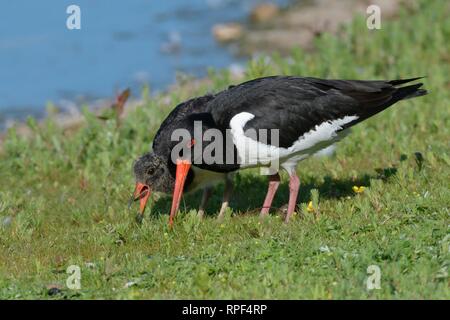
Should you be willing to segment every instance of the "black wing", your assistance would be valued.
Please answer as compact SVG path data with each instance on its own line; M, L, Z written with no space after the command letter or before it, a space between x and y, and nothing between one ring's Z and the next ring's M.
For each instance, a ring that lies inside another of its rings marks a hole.
M217 125L222 128L228 128L232 117L241 112L248 112L256 116L247 123L244 129L279 129L279 146L288 147L302 135L321 123L355 115L359 118L347 124L344 128L349 127L383 110L398 101L407 98L426 94L426 90L419 90L421 83L409 86L398 88L398 85L419 79L420 78L388 81L329 80L314 78L275 76L256 79L230 88L219 93L212 99L208 103L207 111L211 113Z
M162 123L155 136L152 147L153 151L161 155L164 155L170 153L171 144L170 140L172 132L180 126L190 115L204 112L208 101L212 100L215 97L212 95L206 95L201 97L191 99L180 104L176 106Z

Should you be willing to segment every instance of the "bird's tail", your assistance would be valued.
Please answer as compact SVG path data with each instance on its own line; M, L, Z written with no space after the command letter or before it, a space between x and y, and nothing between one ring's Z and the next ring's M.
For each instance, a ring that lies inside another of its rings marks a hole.
M381 98L377 94L372 97L372 100L367 98L365 102L368 106L368 108L364 109L356 120L347 124L342 128L348 128L386 109L399 101L412 98L426 95L428 93L426 89L421 89L423 82L405 86L399 86L407 83L418 80L424 77L416 77L418 78L401 79L386 81L379 81L373 82L373 85L378 86L382 85L381 94L382 94ZM386 92L383 96L383 89Z
M397 88L397 91L394 93L392 98L396 102L401 100L408 99L420 96L427 95L428 91L424 89L420 89L423 85L423 83L416 83L418 84L410 85L406 86ZM396 87L400 85L421 79L424 77L416 77L418 78L402 79L401 79L389 81L389 84L394 85L392 86Z

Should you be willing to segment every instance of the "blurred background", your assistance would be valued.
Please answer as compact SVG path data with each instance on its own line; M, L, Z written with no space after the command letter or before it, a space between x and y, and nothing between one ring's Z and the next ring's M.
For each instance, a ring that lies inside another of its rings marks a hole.
M98 99L112 96L120 89L130 87L137 95L143 85L149 85L152 90L162 90L175 81L178 73L200 77L205 76L209 67L238 69L249 56L244 54L234 44L222 45L234 37L240 37L241 25L247 23L254 8L268 0L174 0L166 1L144 0L119 1L99 0L44 0L38 1L17 0L2 2L0 13L0 127L10 126L13 120L23 119L29 115L40 117L45 114L45 106L50 100L63 110L85 102L90 103ZM81 9L81 30L70 30L66 29L67 7L76 3ZM285 7L292 1L286 0L268 1L274 5L267 13ZM238 22L221 30L219 23Z

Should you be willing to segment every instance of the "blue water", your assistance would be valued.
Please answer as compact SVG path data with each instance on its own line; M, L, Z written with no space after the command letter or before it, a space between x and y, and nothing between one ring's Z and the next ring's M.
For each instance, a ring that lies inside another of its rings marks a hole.
M198 76L206 75L208 67L222 68L234 63L242 63L244 59L236 57L231 47L218 45L211 34L211 27L217 23L233 21L244 21L253 6L264 1L252 0L135 0L123 1L101 0L42 0L38 1L22 0L0 0L0 122L10 119L21 119L28 115L43 115L46 103L51 100L57 104L65 99L73 101L88 101L98 98L110 97L119 89L129 87L136 93L143 84L148 84L153 89L162 89L174 82L177 71ZM66 26L67 6L75 4L81 8L81 30L68 30ZM288 0L273 1L284 6Z

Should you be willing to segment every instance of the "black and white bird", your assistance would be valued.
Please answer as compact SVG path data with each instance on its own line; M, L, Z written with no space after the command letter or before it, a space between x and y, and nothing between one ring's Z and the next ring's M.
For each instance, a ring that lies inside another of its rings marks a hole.
M421 78L383 81L339 80L327 80L309 77L281 76L272 76L252 80L229 88L221 92L191 99L178 105L163 122L153 141L153 150L139 158L134 164L134 172L136 181L135 200L140 200L140 211L142 215L151 192L156 191L173 194L169 223L171 226L178 210L182 193L202 188L204 191L198 214L203 215L205 205L211 193L212 186L218 182L225 181L225 189L219 217L222 217L228 205L232 188L232 174L237 170L250 167L264 167L269 174L268 190L261 211L262 216L267 215L280 182L279 170L284 169L290 176L289 188L290 192L286 223L295 210L300 183L296 170L298 162L332 145L344 137L352 126L384 110L398 101L427 94L427 90L421 89L422 83L400 86ZM180 141L173 138L177 128L191 134L193 138L181 143L184 150L174 157L174 150L180 146ZM196 123L202 134L199 141L195 131Z

